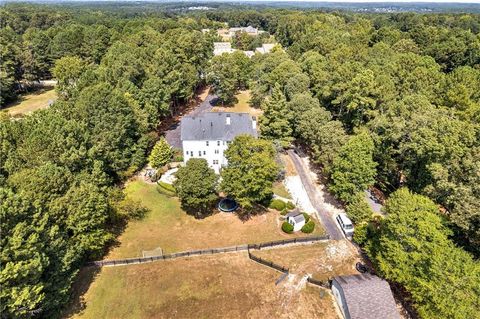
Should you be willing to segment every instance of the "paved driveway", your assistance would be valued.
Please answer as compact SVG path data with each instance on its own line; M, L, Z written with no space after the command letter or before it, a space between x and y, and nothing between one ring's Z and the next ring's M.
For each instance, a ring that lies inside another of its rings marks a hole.
M296 170L299 175L305 189L309 198L311 203L318 213L321 221L327 233L330 237L330 239L336 240L340 240L345 238L342 232L338 227L336 222L332 214L327 210L325 208L322 201L319 198L319 194L314 182L311 179L308 173L308 169L298 155L293 150L288 150L287 152L294 164Z

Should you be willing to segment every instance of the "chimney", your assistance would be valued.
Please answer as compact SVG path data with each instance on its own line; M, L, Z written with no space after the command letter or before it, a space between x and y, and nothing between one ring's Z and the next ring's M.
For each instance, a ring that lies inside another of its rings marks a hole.
M230 114L227 114L226 117L226 125L230 125L231 123L231 121Z
M253 116L252 119L252 127L255 131L257 128L257 121L255 116Z

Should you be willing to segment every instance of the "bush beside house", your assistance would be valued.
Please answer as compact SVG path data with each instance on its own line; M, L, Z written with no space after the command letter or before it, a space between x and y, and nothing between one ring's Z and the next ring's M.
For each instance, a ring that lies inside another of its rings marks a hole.
M294 227L294 226L289 223L285 221L282 225L282 229L284 232L289 234L293 233Z

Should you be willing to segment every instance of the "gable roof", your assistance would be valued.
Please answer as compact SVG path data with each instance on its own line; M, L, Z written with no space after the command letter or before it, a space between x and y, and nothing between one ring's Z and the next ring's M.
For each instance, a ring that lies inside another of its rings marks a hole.
M369 274L360 274L356 275L335 277L334 281L342 288L349 314L352 319L400 319L393 296L388 283L384 280L376 276Z
M214 140L231 141L237 136L243 134L248 134L257 137L257 131L253 127L253 120L249 113L210 112L195 116L186 116L181 119L181 140ZM227 124L227 118L230 118L230 124Z
M297 223L304 221L305 223L305 218L303 214L297 209L295 209L286 214L287 219L290 217Z

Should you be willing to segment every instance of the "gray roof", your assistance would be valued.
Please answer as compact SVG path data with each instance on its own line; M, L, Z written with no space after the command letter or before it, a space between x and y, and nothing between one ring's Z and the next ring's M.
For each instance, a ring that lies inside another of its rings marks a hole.
M247 113L210 112L195 116L186 116L181 119L181 140L214 140L231 141L237 136L243 134L248 134L257 137L257 131L253 127L253 120L251 115ZM230 118L230 124L227 124L227 118Z
M286 214L287 218L290 217L292 217L295 221L297 223L304 221L305 221L305 218L303 214L297 209L294 210Z
M388 283L384 280L376 276L369 274L360 274L356 275L335 277L334 279L341 287L344 293L349 313L352 319L400 319L393 296Z

